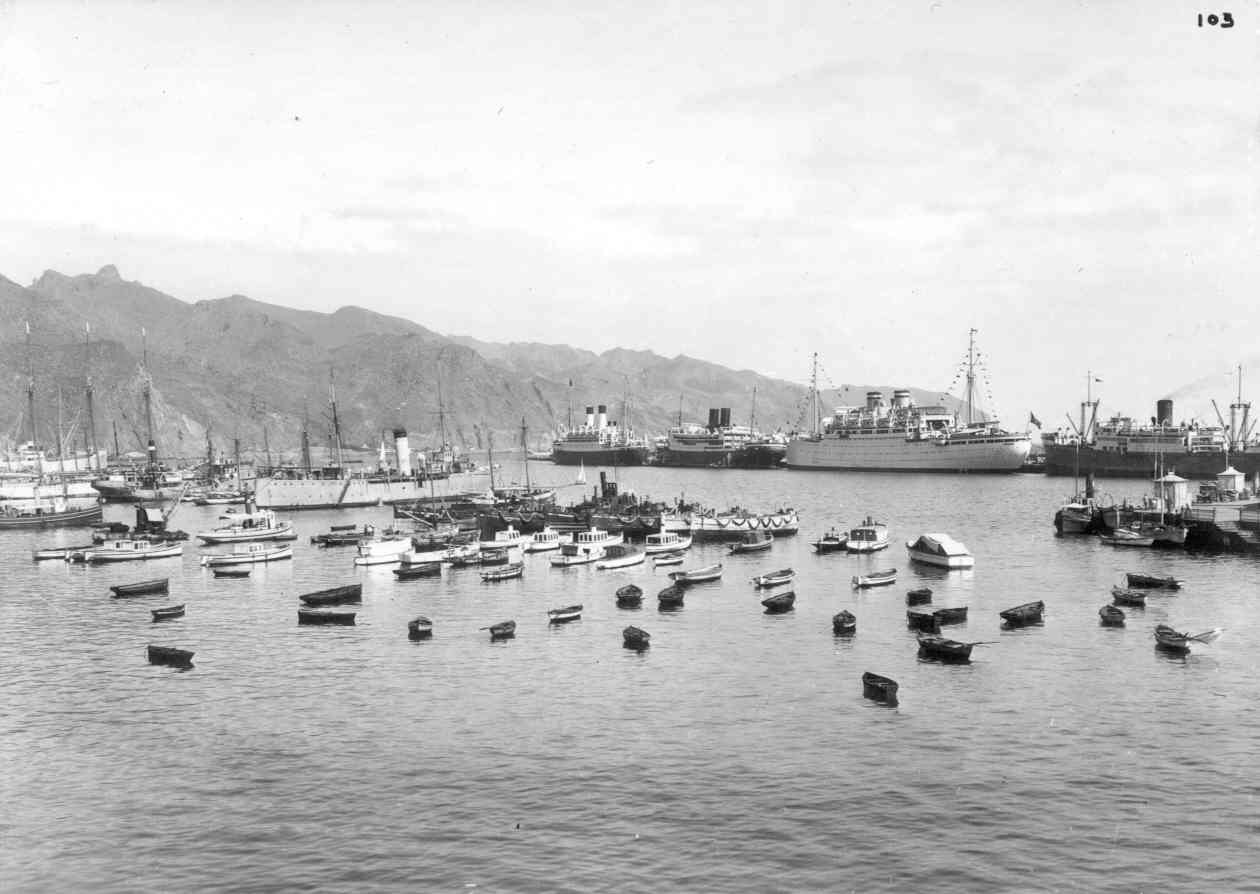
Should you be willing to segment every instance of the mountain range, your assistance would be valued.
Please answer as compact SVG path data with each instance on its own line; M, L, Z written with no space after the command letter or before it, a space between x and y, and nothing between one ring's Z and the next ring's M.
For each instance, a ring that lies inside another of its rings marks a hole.
M519 446L523 419L531 449L546 444L571 416L580 425L587 405L608 404L609 419L621 420L628 405L629 425L639 433L660 434L679 420L704 422L709 407L731 407L734 422L748 422L754 408L759 429L788 430L807 423L807 387L681 355L668 358L643 350L615 349L599 353L563 345L491 342L436 333L411 320L352 306L325 313L287 308L238 295L189 303L123 276L111 265L94 274L66 275L49 270L26 288L0 275L0 374L7 385L0 394L0 435L13 444L30 438L26 385L34 377L38 440L52 448L59 416L64 440L79 447L86 443L85 381L92 378L97 443L123 452L142 449L148 432L143 396L146 377L150 384L154 434L161 456L205 456L208 440L217 452L230 452L235 438L247 454L295 455L305 426L315 447L328 442L330 389L335 387L338 420L345 445L374 447L387 429L405 427L418 447L446 440L470 449ZM842 399L849 403L870 388L889 392L893 386L844 385ZM940 404L941 394L912 388L916 401ZM416 303L413 316L423 319L424 305Z

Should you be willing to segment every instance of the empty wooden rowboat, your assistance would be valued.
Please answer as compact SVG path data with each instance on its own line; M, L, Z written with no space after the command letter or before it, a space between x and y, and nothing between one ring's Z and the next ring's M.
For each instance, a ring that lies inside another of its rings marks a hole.
M623 647L629 649L636 651L642 651L646 649L650 646L650 634L646 631L635 626L629 626L623 629Z
M616 603L619 608L633 608L641 605L642 597L642 589L636 585L631 584L619 588L616 592Z
M851 613L846 610L834 614L832 620L834 635L850 635L856 632L857 618Z
M583 608L582 604L577 604L547 611L550 624L561 624L580 619Z
M185 604L181 604L173 606L151 609L152 619L155 622L179 618L185 616Z
M924 604L930 604L932 600L933 591L928 587L909 590L906 595L906 605L910 606Z
M111 586L112 598L121 598L151 594L167 594L169 585L169 578L147 580L129 584Z
M330 625L355 626L356 612L338 612L319 609L298 609L298 625Z
M431 620L424 616L417 616L408 623L408 635L410 640L419 640L431 638L433 633L433 624Z
M793 610L796 597L794 591L787 591L773 595L762 600L761 603L765 610L765 614L779 614L788 612Z
M890 678L869 672L865 672L862 677L864 698L892 704L897 702L898 683Z
M1112 588L1113 604L1121 606L1126 606L1140 608L1144 608L1146 601L1146 593L1136 590L1116 586Z
M149 644L147 648L148 663L153 664L181 667L191 667L194 652L173 647Z
M502 622L481 629L489 631L491 640L497 640L514 638L515 635L516 623L513 619L508 621Z
M964 623L967 621L968 608L965 606L955 607L939 608L932 612L939 625L944 625Z
M999 612L1000 617L1009 627L1017 627L1042 623L1044 608L1044 602L1039 600L1027 603Z
M362 584L351 584L308 593L299 596L300 601L306 605L313 607L361 602Z
M1113 605L1109 604L1102 606L1099 610L1100 624L1104 626L1121 627L1125 626L1125 614L1121 609Z

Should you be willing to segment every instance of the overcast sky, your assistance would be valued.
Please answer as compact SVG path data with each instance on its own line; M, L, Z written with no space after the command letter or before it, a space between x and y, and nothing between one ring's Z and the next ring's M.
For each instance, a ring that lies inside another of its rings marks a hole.
M48 267L75 274L116 263L121 273L189 301L235 294L322 311L351 303L408 317L445 334L681 353L803 382L815 350L830 380L946 387L975 327L989 366L997 410L1020 427L1030 409L1053 425L1082 398L1087 368L1100 378L1104 408L1150 415L1156 397L1203 376L1218 399L1232 396L1231 365L1257 353L1257 143L1260 138L1260 12L1239 6L1234 29L1199 27L1192 4L967 2L770 4L264 2L59 3L0 2L0 273L26 284Z

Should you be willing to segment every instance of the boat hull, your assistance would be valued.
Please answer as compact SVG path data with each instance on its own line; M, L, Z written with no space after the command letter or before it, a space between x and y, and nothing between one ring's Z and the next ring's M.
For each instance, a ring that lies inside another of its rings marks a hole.
M1188 479L1213 479L1230 465L1250 478L1260 471L1260 452L1254 449L1230 451L1227 458L1224 452L1190 453L1122 453L1086 446L1079 449L1079 475L1092 474L1098 477L1152 478L1158 465L1166 469L1175 469L1178 476ZM1047 443L1045 471L1047 475L1072 476L1077 475L1078 453L1075 445Z
M961 437L944 441L942 447L932 440L908 440L901 432L848 437L833 434L795 439L789 442L786 454L786 467L798 470L939 472L979 472L1012 473L1018 471L1028 457L1031 446L1030 438L1016 435Z
M419 500L429 496L430 482L417 478L398 479L356 478L335 479L309 478L263 478L257 480L254 495L256 507L277 510L300 510L357 508ZM446 488L465 489L478 479L484 481L486 473L474 472L461 472L444 479Z
M648 450L644 447L593 447L585 449L565 446L558 442L553 452L552 463L562 465L621 466L639 466L645 463Z
M61 527L87 526L100 522L102 517L102 507L98 504L89 508L59 512L32 514L0 515L0 530Z
M782 468L786 450L784 445L762 445L758 444L729 448L707 449L681 449L668 447L660 451L655 458L655 464L668 467L705 468L768 469Z

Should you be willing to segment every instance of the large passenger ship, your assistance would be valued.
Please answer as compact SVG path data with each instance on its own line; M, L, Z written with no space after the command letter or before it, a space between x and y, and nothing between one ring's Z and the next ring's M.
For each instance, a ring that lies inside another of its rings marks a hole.
M787 439L780 436L765 436L748 426L732 425L730 408L710 408L707 427L696 424L681 424L669 430L665 443L657 451L655 463L665 466L731 468L775 468L781 466L786 452Z
M814 409L812 431L789 439L786 458L789 469L962 472L1016 472L1027 459L1031 446L1030 436L1001 430L994 420L974 421L975 360L974 329L967 356L967 394L965 423L944 406L916 407L907 389L894 390L890 404L885 404L882 392L868 391L864 407L838 407L832 416L824 419L819 411L816 360L811 385L812 402Z
M607 405L599 405L597 414L594 406L586 406L586 422L583 426L571 428L560 435L553 444L552 459L556 464L573 465L643 465L649 449L645 440L634 437L632 432L607 420Z

